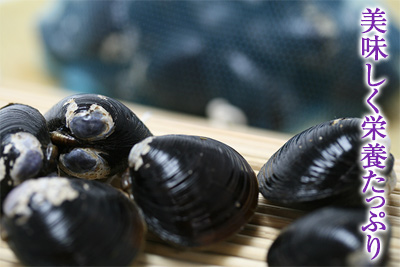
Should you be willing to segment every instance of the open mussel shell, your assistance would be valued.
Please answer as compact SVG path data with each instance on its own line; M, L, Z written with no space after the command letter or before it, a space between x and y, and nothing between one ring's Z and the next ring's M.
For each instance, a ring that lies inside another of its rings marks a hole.
M9 191L16 185L28 179L40 176L44 176L56 171L56 149L51 143L49 134L45 119L37 109L23 104L10 104L0 109L0 169L1 191L1 201L3 201Z
M12 190L4 202L4 215L2 219L2 236L7 242L11 249L22 263L26 265L45 266L77 266L99 265L104 266L128 265L133 261L143 243L145 232L145 226L140 214L133 202L116 189L106 184L82 179L69 179L61 177L51 177L28 180Z
M258 199L258 183L254 172L244 158L232 148L218 141L208 138L196 136L176 135L150 137L135 145L130 152L129 159L132 192L136 203L141 207L150 230L156 234L162 239L179 247L204 247L225 239L240 230L254 214Z
M97 179L108 178L121 171L127 168L127 159L129 152L133 145L147 137L153 135L143 123L130 109L120 102L116 100L105 96L94 94L77 94L63 99L51 108L45 115L53 143L57 145L60 153L59 162L60 174L76 177L90 179Z
M260 191L266 199L283 205L314 208L320 206L334 203L338 204L357 205L362 201L360 193L363 170L361 166L360 158L363 141L361 137L361 126L362 120L357 118L345 118L325 122L312 127L294 136L275 153L271 157L261 169L257 176L260 186ZM389 174L392 170L385 170Z
M390 228L386 228L380 236L381 250L378 257L371 262L371 258L375 255L367 253L366 240L366 233L361 231L361 227L367 220L368 211L364 208L325 207L317 210L297 220L283 230L273 243L268 251L267 260L269 266L381 266L386 260L390 238Z

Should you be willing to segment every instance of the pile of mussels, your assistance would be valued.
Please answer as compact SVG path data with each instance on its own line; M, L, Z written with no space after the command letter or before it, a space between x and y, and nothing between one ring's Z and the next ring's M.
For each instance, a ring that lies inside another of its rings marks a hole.
M295 136L273 155L256 176L249 164L239 153L227 145L207 137L180 135L154 136L132 111L120 102L105 96L90 94L78 94L63 99L43 115L33 107L21 104L10 104L0 109L0 160L2 237L22 263L28 265L130 265L142 248L147 229L169 244L183 248L202 248L227 239L242 228L250 219L256 210L259 190L268 201L300 208L317 209L292 223L273 243L266 258L269 265L370 265L369 256L364 253L364 238L359 229L360 224L366 221L367 211L362 204L360 193L362 171L358 164L361 145L361 120L356 118L335 120L317 125ZM391 155L386 173L387 180L395 180L393 169L394 159ZM388 244L390 236L389 230L384 239ZM381 257L376 265L382 264L385 257Z

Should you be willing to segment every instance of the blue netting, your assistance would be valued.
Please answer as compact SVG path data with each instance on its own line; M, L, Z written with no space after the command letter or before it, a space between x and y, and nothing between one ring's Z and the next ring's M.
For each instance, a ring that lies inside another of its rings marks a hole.
M41 18L40 29L46 51L46 58L52 72L67 88L87 92L95 92L154 106L201 115L205 115L205 108L211 99L222 97L244 111L250 125L284 131L296 131L305 124L345 116L360 116L366 110L364 98L370 93L364 82L365 60L360 55L359 43L362 29L360 25L361 13L365 8L363 1L194 1L57 1L56 7ZM399 88L399 32L392 22L385 37L389 46L386 52L391 56L389 61L374 63L374 77L389 76L389 81L380 97L381 106L385 109L385 98L389 99Z

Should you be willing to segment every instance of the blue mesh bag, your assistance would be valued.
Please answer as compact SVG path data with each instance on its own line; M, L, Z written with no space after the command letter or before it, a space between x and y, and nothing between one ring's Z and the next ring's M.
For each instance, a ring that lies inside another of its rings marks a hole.
M48 70L64 87L83 92L94 92L157 107L204 116L211 101L222 98L245 114L248 125L289 132L297 131L306 125L343 116L360 116L368 111L364 100L371 91L365 84L366 59L360 56L360 42L363 29L360 25L361 13L365 8L363 1L153 1L75 1L59 0L41 17L39 27L43 43ZM399 30L389 22L384 36L388 45L385 51L391 60L374 62L374 77L389 77L378 102L384 110L388 102L399 89Z

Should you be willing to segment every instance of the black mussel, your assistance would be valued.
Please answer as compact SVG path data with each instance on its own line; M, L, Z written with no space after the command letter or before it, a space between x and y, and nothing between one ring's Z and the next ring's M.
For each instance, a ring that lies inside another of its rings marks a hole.
M143 123L130 109L120 102L116 100L105 96L93 94L79 94L65 98L52 107L45 115L53 143L58 146L60 155L59 158L59 165L62 175L66 175L74 177L90 179L97 179L108 178L119 172L127 168L127 159L129 152L133 145L147 137L153 135Z
M12 190L5 200L4 205L4 215L2 219L2 238L6 240L11 249L23 264L38 266L82 266L97 265L106 266L129 265L138 253L143 242L146 228L139 211L131 200L119 191L106 184L93 181L73 178L69 179L62 177L47 177L27 181Z
M356 118L342 118L318 124L294 136L288 141L275 153L271 157L261 169L257 176L260 186L260 191L266 199L280 204L308 208L313 208L334 203L339 204L356 205L361 202L361 187L363 171L361 165L361 148L363 144L361 124L363 120ZM385 170L389 174L392 170Z
M37 109L23 104L10 104L0 109L0 169L1 191L1 203L10 190L16 185L27 179L40 176L44 176L56 171L56 158L57 152L56 148L52 145L45 119Z
M204 247L225 239L240 230L254 214L258 199L258 183L254 172L244 158L232 148L227 145L213 139L197 136L175 135L150 137L135 145L132 149L129 156L131 187L135 202L141 207L149 229L162 239L179 247Z
M297 220L282 231L281 233L273 243L268 251L267 260L269 266L381 266L387 256L390 237L390 228L387 228L380 237L381 247L382 249L376 259L370 261L374 255L367 253L366 240L366 233L361 231L361 226L366 222L368 211L364 208L325 207L317 210Z

